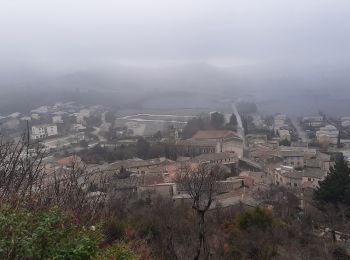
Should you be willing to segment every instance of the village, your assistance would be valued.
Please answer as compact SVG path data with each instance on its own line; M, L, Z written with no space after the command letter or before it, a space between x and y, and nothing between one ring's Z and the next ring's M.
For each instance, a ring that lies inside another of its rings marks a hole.
M293 191L300 200L300 208L304 207L307 196L325 178L340 152L347 158L350 153L350 129L350 118L327 119L325 115L295 118L289 118L286 114L260 115L255 106L249 103L234 104L233 115L227 110L218 111L202 110L180 110L173 114L157 112L139 114L134 111L122 114L114 113L102 106L85 106L71 102L39 107L30 111L27 115L16 113L1 117L1 130L5 139L17 141L28 131L32 142L45 152L44 162L47 175L69 171L74 164L78 164L87 169L91 176L91 192L116 192L134 198L146 198L160 196L184 202L191 197L176 184L177 173L186 166L197 167L204 165L219 165L223 173L217 184L218 189L215 195L215 202L211 207L225 207L243 204L254 207L261 203L258 193L267 190L270 186L284 187ZM104 177L108 187L101 188L96 175Z

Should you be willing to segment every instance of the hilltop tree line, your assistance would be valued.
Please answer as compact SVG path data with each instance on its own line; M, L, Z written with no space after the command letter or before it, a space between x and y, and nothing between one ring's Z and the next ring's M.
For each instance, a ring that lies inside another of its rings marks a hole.
M119 160L125 160L133 158L149 159L163 157L173 160L177 160L178 152L176 146L173 144L162 142L149 142L144 138L140 137L135 144L125 145L123 144L112 148L104 147L97 145L95 147L79 152L79 156L86 162L90 163L113 162Z
M117 160L124 160L137 157L143 159L150 159L154 158L165 157L172 160L176 160L181 153L174 144L166 142L160 142L163 134L159 131L153 135L151 142L142 137L138 138L136 144L125 145L121 145L110 148L103 147L99 145L96 146L91 149L84 150L79 153L83 160L90 163L113 162ZM237 128L237 121L236 116L232 114L228 123L225 123L224 115L215 111L210 117L197 117L189 120L182 133L182 138L191 138L198 130L214 130L212 129L220 130L227 129L235 131Z
M203 117L201 116L190 119L183 130L182 135L183 138L186 139L191 138L197 131L202 130L222 130L226 129L228 130L237 131L237 119L235 115L233 113L230 117L229 122L226 123L225 118L223 114L218 112L215 112L210 115L210 117Z

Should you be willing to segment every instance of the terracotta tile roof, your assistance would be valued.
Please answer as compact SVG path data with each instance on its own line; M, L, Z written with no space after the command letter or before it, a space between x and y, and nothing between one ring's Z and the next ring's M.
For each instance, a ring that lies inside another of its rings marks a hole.
M146 174L143 179L144 180L143 185L152 185L157 184L164 183L164 177L160 174L155 175L153 174Z
M195 139L196 137L193 138L184 140L179 140L177 143L177 145L192 146L207 146L216 147L218 143L217 141L213 140L197 140Z
M326 175L325 172L320 169L309 168L305 168L302 174L303 177L309 177L314 178L321 179Z
M234 132L230 130L200 130L196 132L192 138L197 139L210 139L223 138L232 135L237 136L237 133Z
M151 166L155 167L170 164L175 162L171 160L164 158L156 158L147 160L137 159L130 159L122 161L117 161L108 165L110 166L108 168L111 170L116 170L120 169L121 166L123 166L130 169L131 168L144 167Z
M235 153L225 152L220 152L222 153L218 153L202 154L196 157L192 160L196 162L213 161L221 160L230 159L228 158L237 160L237 156Z
M75 162L80 162L81 160L82 159L78 156L74 155L66 157L65 157L61 159L55 161L55 163L56 163L63 166L67 166L71 165Z

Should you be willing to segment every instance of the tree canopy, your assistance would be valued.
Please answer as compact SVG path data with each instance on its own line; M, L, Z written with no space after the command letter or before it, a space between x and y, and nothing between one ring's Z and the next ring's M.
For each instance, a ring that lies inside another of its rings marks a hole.
M230 118L229 123L228 122L225 126L225 128L233 131L237 131L237 124L238 126L237 118L235 114L232 114Z
M211 124L213 128L218 129L222 129L224 126L225 120L224 115L218 112L214 112L216 113L212 113L210 119Z
M335 165L331 168L329 173L324 180L319 183L319 187L314 191L314 198L318 203L323 204L328 203L338 207L341 205L350 205L350 169L348 165L343 156L342 156L336 161Z
M191 119L189 120L184 128L182 133L182 137L185 139L191 138L197 131L202 130L214 130L212 129L218 130L229 129L233 130L236 128L237 122L236 118L231 116L230 122L229 123L225 125L225 118L223 114L218 112L213 112L210 117L203 117L199 116Z

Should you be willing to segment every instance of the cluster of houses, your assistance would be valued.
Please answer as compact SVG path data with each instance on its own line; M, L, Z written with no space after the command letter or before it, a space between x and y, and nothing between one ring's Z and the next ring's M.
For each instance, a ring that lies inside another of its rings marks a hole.
M33 140L40 141L43 146L49 150L52 149L59 149L70 146L71 144L78 143L86 139L85 133L88 127L87 120L91 115L100 115L102 112L102 107L100 106L85 107L76 103L70 102L68 103L57 103L52 106L42 106L32 110L27 114L22 114L18 112L14 113L5 117L0 117L0 129L2 133L15 140L19 138L25 131L26 133L29 125L30 137Z
M192 156L202 154L211 153L230 152L234 152L239 158L243 157L243 150L244 146L243 139L236 133L230 130L200 130L192 136L192 138L184 140L179 140L176 142L179 152L185 155Z
M316 142L323 145L332 145L334 146L338 144L339 132L339 131L335 125L330 124L325 120L323 116L315 116L311 117L304 117L301 121L302 126L304 127L309 135L309 136L313 136L314 134ZM344 117L344 122L346 125L346 120ZM342 123L340 124L343 124L343 120Z
M291 142L291 138L290 127L288 123L287 122L288 117L284 114L276 114L274 117L274 123L273 127L274 133L278 136L279 136L280 141L287 140L285 141Z
M222 173L230 178L217 182L217 192L221 194L239 190L244 184L244 178L239 176L233 177L232 172L234 172L238 166L238 156L233 152L221 152L215 153L202 154L193 158L187 157L181 157L174 161L164 158L158 158L147 160L143 160L138 158L119 161L109 164L95 165L85 164L84 166L91 175L90 180L97 188L100 184L100 179L96 175L102 176L107 186L106 191L114 193L127 194L135 197L144 199L154 196L161 196L178 200L182 200L190 198L187 193L176 183L176 177L178 172L183 170L187 167L194 168L204 164L210 165L215 164L220 165ZM72 168L72 164L76 163L83 164L82 160L77 156L69 156L64 158L47 161L45 169L49 175L55 172L68 172Z
M146 160L136 158L97 165L86 165L90 172L102 174L107 178L108 189L116 192L132 194L140 198L158 195L180 200L189 199L188 195L176 183L177 172L184 170L184 166L197 167L203 164L219 164L225 177L217 185L220 194L232 194L225 197L226 201L240 201L231 198L239 196L252 198L254 196L242 195L243 187L251 191L257 186L266 187L266 183L298 190L309 188L313 189L318 186L319 181L323 180L334 163L329 154L323 153L318 149L310 147L306 144L292 142L292 135L294 130L291 126L291 122L285 114L276 114L273 119L272 129L278 137L269 137L265 134L250 134L243 136L231 130L199 130L190 139L180 139L177 130L173 128L165 142L169 142L176 147L178 155L176 161L165 158L157 158ZM57 147L57 139L70 143L75 142L65 136L60 136L60 125L64 124L67 113L75 118L72 128L76 132L83 132L86 125L86 119L93 113L93 109L81 108L69 111L46 109L42 108L34 111L34 118L40 118L43 113L49 113L52 117L52 123L33 125L31 129L32 138L36 140L42 140L47 147ZM315 130L316 139L321 143L337 144L339 132L336 127L325 123L322 117L309 117L302 120L302 124ZM68 171L72 157L57 161L48 163L47 171L51 171L59 167ZM281 146L283 140L288 140L291 146ZM260 118L255 118L256 123L266 126ZM128 140L121 140L124 145L128 145L126 141L134 143L138 140Z
M318 182L324 179L330 168L334 163L331 159L330 155L321 152L315 148L310 148L306 145L294 146L280 146L276 140L267 140L266 136L262 135L246 135L247 149L247 157L254 161L259 163L262 166L274 185L297 189L310 188L314 188L318 186Z
M280 147L278 153L281 162L277 163L275 162L267 166L267 172L271 175L274 184L292 188L314 188L318 186L319 181L322 181L328 173L330 168L334 163L331 159L330 155L322 153L314 149L298 147Z
M316 137L317 141L321 144L328 144L335 145L338 143L339 131L335 126L331 125L327 125L323 127L320 127L318 131L316 131Z
M184 152L184 156L179 156L176 161L165 158L157 158L146 160L136 158L125 160L117 161L100 165L90 164L85 165L87 169L90 173L101 175L106 179L107 187L108 191L116 193L124 193L141 198L146 198L152 196L159 195L177 200L185 200L190 197L182 188L177 185L176 180L177 173L184 170L187 166L193 169L202 165L219 165L222 176L221 181L216 182L217 194L228 194L234 192L236 196L241 199L241 194L245 185L252 185L252 177L247 174L240 176L238 171L239 161L243 156L244 144L243 139L237 133L227 130L209 130L207 131L199 131L191 138L187 140L175 140L175 144L179 146ZM65 171L69 170L69 165L74 161L82 162L80 158L76 156L70 156L59 160L53 159L45 164L47 172L57 171L59 169ZM91 180L98 187L98 179L92 177ZM236 204L240 200L236 200Z
M190 139L180 139L176 128L169 132L169 137L161 141L170 143L176 147L178 154L177 160L171 160L163 157L146 160L136 158L98 165L90 164L85 165L91 174L103 175L107 184L107 190L114 193L127 194L136 198L145 199L160 195L178 201L186 201L191 198L182 187L177 184L177 173L184 171L187 167L194 168L204 164L219 164L223 175L221 180L216 182L217 193L213 205L231 205L243 202L252 205L258 202L253 194L257 190L265 189L271 185L281 186L299 192L305 189L315 189L327 175L334 162L329 154L321 152L319 148L312 147L300 142L292 142L291 122L286 115L278 114L274 116L272 128L278 137L269 137L265 134L250 134L243 136L231 130L198 130ZM303 119L301 123L315 129L316 140L336 144L339 132L336 127L325 123L322 117L310 117ZM39 135L39 140L44 134L44 141L52 139L52 137L59 136L59 129L51 128L53 123L41 126L37 129L32 129L32 135ZM53 171L59 168L68 171L72 159L83 163L80 158L68 157L47 163L47 171ZM89 115L87 110L79 110L76 124L84 125L84 119ZM136 140L127 139L119 141L124 145L135 144ZM288 140L291 146L283 146L281 140ZM98 186L98 178L91 178L94 186ZM60 118L55 117L54 121L57 126L61 118L64 122L64 117ZM256 117L256 122L262 123Z
M179 156L176 161L163 158L157 158L149 160L133 159L115 162L102 167L104 172L111 176L115 176L122 171L128 172L130 176L122 181L116 177L113 181L120 184L112 184L113 187L118 187L118 189L126 189L130 191L137 191L139 196L142 194L151 194L155 192L164 196L179 196L183 199L183 195L176 187L176 173L182 169L186 165L192 167L196 167L202 164L216 164L221 165L228 176L237 175L237 169L239 160L243 155L243 150L244 146L242 138L232 131L226 130L208 130L204 131L198 131L192 138L185 140L176 140L176 144L185 156ZM229 192L231 187L242 186L242 178L238 176L236 178L220 183L220 188L222 192ZM123 183L122 188L120 185L121 181Z

